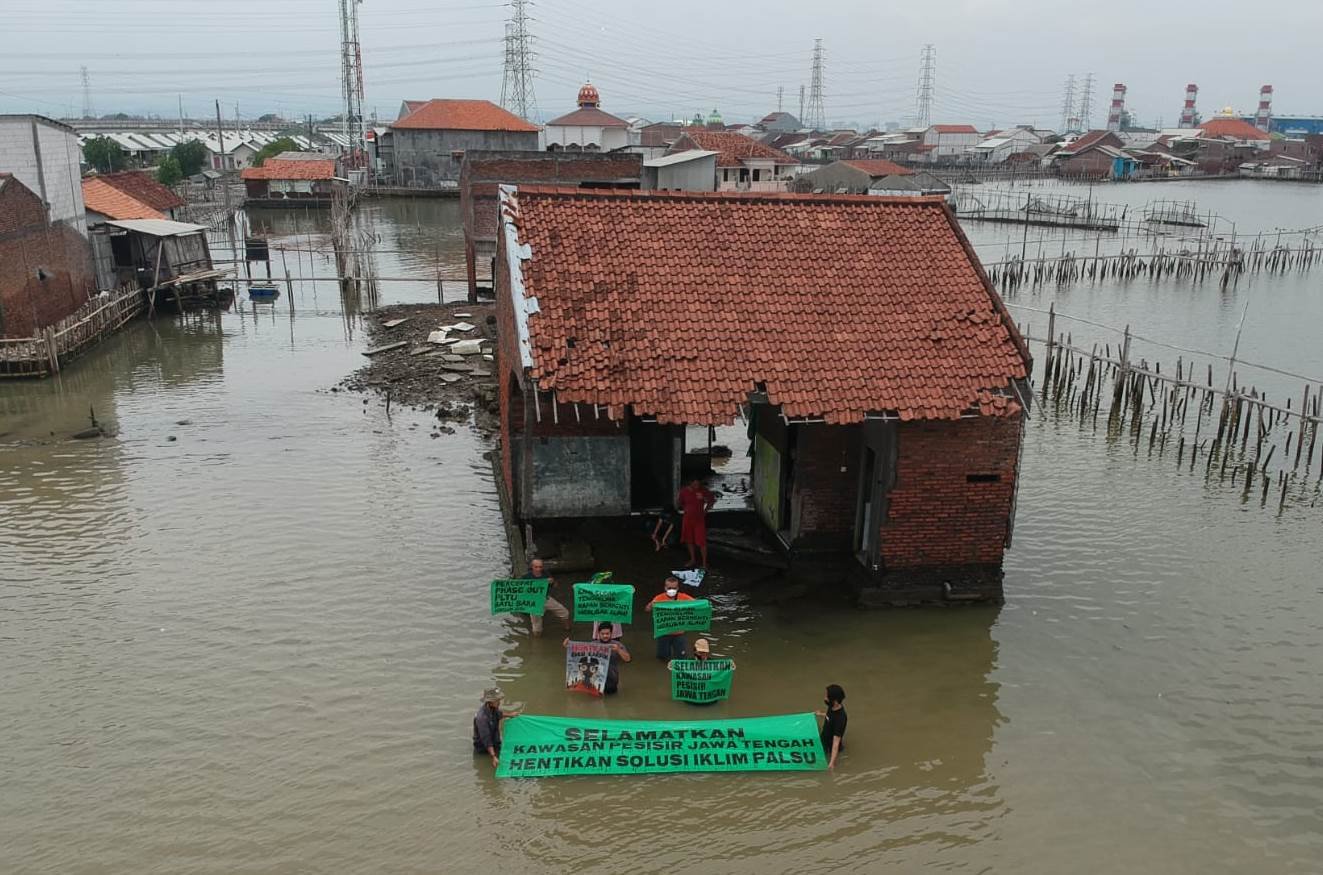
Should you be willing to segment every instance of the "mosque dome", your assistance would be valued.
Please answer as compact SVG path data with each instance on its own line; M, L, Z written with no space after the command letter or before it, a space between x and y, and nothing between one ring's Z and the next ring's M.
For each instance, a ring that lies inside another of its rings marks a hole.
M590 83L585 83L579 91L577 101L579 106L583 108L597 108L600 104L600 96L598 90Z

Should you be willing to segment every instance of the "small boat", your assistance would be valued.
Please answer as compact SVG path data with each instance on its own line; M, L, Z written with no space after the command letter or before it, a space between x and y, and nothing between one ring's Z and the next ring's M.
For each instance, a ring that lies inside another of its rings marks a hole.
M280 293L278 287L274 285L250 285L248 288L248 293L250 300L271 300L279 296Z

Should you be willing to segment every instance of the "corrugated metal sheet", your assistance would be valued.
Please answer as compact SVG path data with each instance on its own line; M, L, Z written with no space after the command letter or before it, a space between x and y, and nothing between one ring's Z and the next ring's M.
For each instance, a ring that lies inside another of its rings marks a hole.
M141 219L137 220L109 220L105 224L156 237L162 237L181 236L201 232L206 230L205 226L162 219Z

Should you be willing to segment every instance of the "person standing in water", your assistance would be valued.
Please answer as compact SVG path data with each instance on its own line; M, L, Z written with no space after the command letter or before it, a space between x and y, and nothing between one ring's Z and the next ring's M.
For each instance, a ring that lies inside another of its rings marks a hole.
M689 567L696 567L701 557L701 567L706 569L708 565L706 521L707 513L716 501L716 496L705 487L701 479L695 477L691 482L680 490L677 499L677 505L683 513L681 527L681 542L687 547L689 554Z
M825 753L829 758L828 769L834 769L840 751L843 747L843 740L847 723L847 714L843 704L845 692L841 686L834 684L827 686L824 702L826 710L815 711L816 716L824 718L821 729L820 738Z
M656 638L656 659L664 661L686 658L686 641L683 632L674 632ZM668 576L664 582L663 591L653 598L645 607L646 612L651 613L654 605L660 602L694 600L690 595L679 592L680 582L673 576Z

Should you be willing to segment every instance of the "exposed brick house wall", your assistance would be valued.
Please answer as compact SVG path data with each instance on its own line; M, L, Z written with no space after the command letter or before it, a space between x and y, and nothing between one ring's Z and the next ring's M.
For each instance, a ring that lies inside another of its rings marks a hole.
M0 176L0 336L19 337L30 336L76 311L87 301L95 286L89 242L77 229L63 221L48 224L46 209L39 197L12 176ZM44 280L38 278L38 268L47 276Z
M1007 540L1015 489L1022 419L1017 417L984 417L950 421L909 422L899 425L896 481L889 495L888 512L881 528L881 553L887 569L950 565L1000 565Z
M794 485L792 489L792 525L796 526L796 547L815 549L848 549L852 538L858 497L861 428L832 426L821 424L797 425Z

